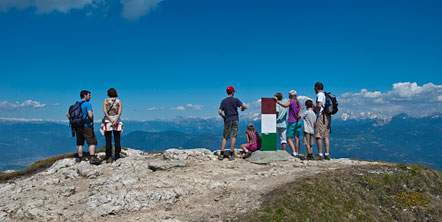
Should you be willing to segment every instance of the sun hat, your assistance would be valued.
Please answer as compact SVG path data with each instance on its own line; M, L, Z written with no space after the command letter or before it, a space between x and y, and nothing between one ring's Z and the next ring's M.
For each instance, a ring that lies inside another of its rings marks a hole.
M294 90L290 90L289 95L294 96L296 96L297 92Z

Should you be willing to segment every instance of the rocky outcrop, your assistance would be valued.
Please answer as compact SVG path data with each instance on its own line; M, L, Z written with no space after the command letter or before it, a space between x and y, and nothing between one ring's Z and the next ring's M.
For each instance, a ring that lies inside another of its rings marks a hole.
M270 191L280 185L304 176L327 170L362 164L376 164L345 159L326 161L303 161L293 158L285 158L287 160L274 162L274 154L271 158L263 152L254 154L260 163L267 162L268 164L254 164L239 158L233 161L219 161L214 153L203 148L187 150L177 149L166 150L163 154L154 154L132 149L124 150L127 156L111 164L91 165L87 162L76 163L73 159L60 160L43 172L7 183L0 184L0 220L17 221L30 220L39 221L117 221L139 220L144 221L218 221L225 215L235 216L230 212L243 213L260 205L260 195ZM281 160L289 154L279 152L276 156Z
M284 161L289 160L294 158L294 157L285 151L279 150L275 151L257 151L252 154L249 158L248 161L252 163L262 164L266 164L277 161Z

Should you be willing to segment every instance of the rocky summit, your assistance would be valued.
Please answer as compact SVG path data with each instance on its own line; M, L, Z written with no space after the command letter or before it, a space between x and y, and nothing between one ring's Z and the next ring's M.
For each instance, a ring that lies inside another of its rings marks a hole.
M274 152L260 152L251 156L250 160L261 164L256 164L242 159L239 155L239 150L235 150L237 157L234 161L216 159L219 152L214 153L206 149L170 149L160 153L149 153L133 149L124 149L125 157L110 164L91 165L87 162L76 163L72 158L60 160L44 171L25 178L19 178L0 185L0 221L7 221L170 221L229 221L260 206L263 195L282 185L299 180L304 177L331 170L359 165L378 164L382 163L369 162L346 159L333 159L329 161L307 161L289 157Z

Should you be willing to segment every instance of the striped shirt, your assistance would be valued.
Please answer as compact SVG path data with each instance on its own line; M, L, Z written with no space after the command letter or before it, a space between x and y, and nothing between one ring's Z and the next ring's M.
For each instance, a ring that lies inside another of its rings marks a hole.
M249 144L255 144L257 143L257 139L256 132L255 130L251 131L252 130L246 130L246 133L249 139Z

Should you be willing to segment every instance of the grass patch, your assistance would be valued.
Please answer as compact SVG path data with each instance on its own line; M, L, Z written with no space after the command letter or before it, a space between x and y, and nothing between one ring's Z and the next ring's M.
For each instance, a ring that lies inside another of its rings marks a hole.
M305 178L298 182L289 184L277 189L266 196L262 208L239 217L239 221L352 221L439 221L442 216L442 173L421 165L390 164L381 166L361 166L324 173L313 177Z

